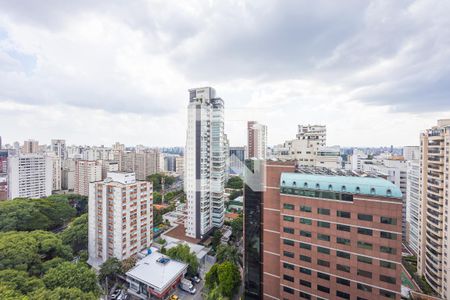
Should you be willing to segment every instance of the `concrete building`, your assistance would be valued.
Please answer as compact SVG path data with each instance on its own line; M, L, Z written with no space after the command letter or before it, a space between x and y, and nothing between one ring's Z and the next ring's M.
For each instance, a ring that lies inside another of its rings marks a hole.
M75 185L75 160L71 158L69 158L62 161L62 173L61 178L62 176L62 182L61 186L62 190L70 191L74 191Z
M420 146L404 146L403 149L403 156L405 160L410 161L415 160L419 160L420 158Z
M42 154L32 153L30 154L21 154L13 156L8 156L8 198L13 199L18 197L33 198L40 198L50 196L52 192L52 188L53 178L52 180L53 169L52 158Z
M390 182L380 178L316 174L314 168L300 169L292 162L276 162L267 161L265 191L255 191L246 184L244 195L244 269L245 299L401 299L401 237L402 195L400 189Z
M134 173L110 172L104 181L91 182L89 191L89 231L88 235L89 239L88 249L89 253L89 264L97 268L109 258L115 257L121 260L128 258L151 246L153 235L153 192L152 183L148 182L136 181Z
M321 146L317 151L316 157L315 160L315 166L317 167L321 167L333 169L338 169L342 168L342 159L340 155L340 147L338 146L327 147Z
M187 197L187 208L188 216L185 224L187 237L201 238L214 227L222 227L224 220L224 192L225 168L224 111L224 101L216 96L215 89L208 87L188 90L190 95L188 109L188 124L185 154L185 190Z
M420 195L419 191L420 185L420 164L419 160L413 160L407 162L407 181L406 196L407 210L406 214L407 228L408 229L407 236L407 241L410 248L416 256L418 255L420 246L419 241L419 232L420 202Z
M246 148L244 147L230 147L229 150L229 155L230 159L229 166L229 171L228 169L229 174L239 175L243 174L244 168L244 162L246 158Z
M249 158L262 159L267 159L267 126L259 123L255 121L248 121L247 126L247 132L248 144L247 142L248 156Z
M437 125L427 130L421 134L420 151L421 155L420 162L420 210L419 227L420 237L419 235L418 271L419 275L423 275L425 279L429 284L439 295L442 299L446 300L450 299L450 272L448 272L450 265L450 255L448 255L450 243L449 218L449 184L450 119L439 120Z
M1 150L0 148L0 201L8 199L8 157L9 153L8 150Z
M27 154L38 153L39 151L39 146L38 141L34 140L26 140L28 141L24 141L24 144L21 150L21 151L23 154Z
M119 162L115 161L105 160L107 161L102 161L102 180L106 178L108 173L111 172L119 172L120 170Z
M309 125L298 125L298 132L296 137L300 140L309 140L316 143L318 147L325 147L326 145L326 126L324 125L311 125L307 124Z
M62 170L61 157L52 152L47 154L51 159L52 163L52 191L60 191L62 188Z
M122 161L122 165L120 170L126 172L135 172L137 180L145 180L147 176L154 174L158 172L159 166L160 156L159 151L155 150L146 150L138 153L133 151L129 152L123 152L123 157L118 161Z
M94 161L78 160L75 163L74 193L82 195L89 196L89 187L91 182L101 181L102 177L102 162L98 160Z
M52 139L51 142L51 151L54 153L59 157L60 157L61 161L67 158L66 142L62 139Z

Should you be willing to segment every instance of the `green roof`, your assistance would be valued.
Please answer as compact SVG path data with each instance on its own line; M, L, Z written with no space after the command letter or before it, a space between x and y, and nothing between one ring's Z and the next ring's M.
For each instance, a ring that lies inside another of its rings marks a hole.
M280 186L290 188L299 188L313 190L318 190L339 192L343 192L353 194L357 194L395 198L402 198L402 194L399 188L389 181L382 178L363 177L353 176L336 176L296 173L281 173Z

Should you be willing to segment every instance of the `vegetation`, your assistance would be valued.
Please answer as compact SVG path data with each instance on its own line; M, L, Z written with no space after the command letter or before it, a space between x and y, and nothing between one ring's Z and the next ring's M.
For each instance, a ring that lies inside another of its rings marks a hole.
M231 298L237 291L241 283L241 279L239 269L236 265L229 261L213 265L209 272L205 275L205 287L209 290L208 299L218 299L226 297Z
M46 198L48 199L55 200L66 201L70 204L69 205L76 209L77 213L77 217L88 212L88 197L86 196L75 194L65 194L63 195L52 195Z
M241 177L237 176L234 176L230 177L226 185L227 188L236 189L242 189L243 187L243 181Z
M29 277L27 273L23 271L14 270L10 269L0 271L0 282L7 285L14 290L23 294L27 294L39 289L44 288L44 284L42 280L36 277Z
M217 263L222 263L228 261L233 263L236 264L236 265L240 263L240 259L238 250L236 247L228 245L219 245L217 248L216 255Z
M170 257L174 259L182 261L188 264L188 268L187 273L192 276L196 275L198 270L199 264L199 263L195 254L196 253L190 252L189 246L182 244L181 244L166 251L166 254Z
M94 271L89 268L85 264L81 263L76 263L64 262L56 267L51 269L44 275L43 280L45 284L48 289L55 289L59 287L66 288L78 288L83 292L87 293L91 292L97 295L99 291L97 283L97 277Z
M221 230L216 229L214 233L212 238L211 245L214 251L216 251L217 247L219 246L221 242L222 234L220 231Z
M172 204L167 207L163 209L154 209L153 212L153 223L155 227L158 226L163 223L163 218L162 216L168 212L175 210L175 206L176 205Z
M164 183L166 187L172 185L175 181L176 180L175 177L166 175L159 173L158 173L151 175L147 176L146 180L149 181L151 181L153 184L153 190L156 192L161 192L162 187L161 182L162 182L162 178L164 178L165 183Z
M88 214L83 214L73 220L69 227L64 230L60 235L62 240L64 244L69 245L72 249L74 253L78 253L82 250L87 250L88 246Z
M229 197L229 200L233 200L240 196L244 195L243 194L242 190L236 190L232 192Z
M240 240L243 234L243 217L241 213L240 216L237 218L231 221L230 223L232 230L232 236L235 241L236 241Z
M136 265L137 260L136 256L133 256L126 259L121 262L122 266L122 270L124 274L125 273L127 272Z
M29 295L29 300L63 300L61 299L68 300L97 300L98 296L91 292L86 293L81 290L77 288L62 288L58 287L53 290L42 289L35 292Z
M109 283L110 281L114 281L117 279L117 275L121 275L124 274L121 261L114 257L110 258L108 258L100 267L99 275L98 276L100 283L104 283L105 285L105 290L108 291L109 289Z

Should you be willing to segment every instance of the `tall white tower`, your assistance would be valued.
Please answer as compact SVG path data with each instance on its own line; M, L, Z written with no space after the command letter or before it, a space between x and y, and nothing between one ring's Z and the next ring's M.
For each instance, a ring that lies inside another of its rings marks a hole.
M224 220L224 192L225 170L225 149L224 126L224 103L222 99L216 97L215 90L209 87L189 89L190 96L188 108L188 120L187 137L185 153L185 190L187 197L187 206L188 216L185 224L187 237L201 238L214 227L222 227Z

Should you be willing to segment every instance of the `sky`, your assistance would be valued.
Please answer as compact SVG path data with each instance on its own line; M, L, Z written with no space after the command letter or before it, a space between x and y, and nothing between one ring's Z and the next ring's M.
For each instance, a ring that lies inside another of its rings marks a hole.
M327 141L329 145L353 146L418 145L420 132L436 124L437 119L450 117L450 1L432 0L404 1L381 0L373 1L357 0L335 1L284 0L230 1L216 0L151 1L87 0L71 1L49 0L0 0L0 135L6 143L33 138L47 145L52 138L64 138L68 144L109 145L117 141L130 145L167 146L183 146L185 142L189 88L211 86L225 102L225 130L232 146L244 145L246 141L246 121L255 120L268 126L268 143L274 145L295 138L298 124L323 124L327 126Z

